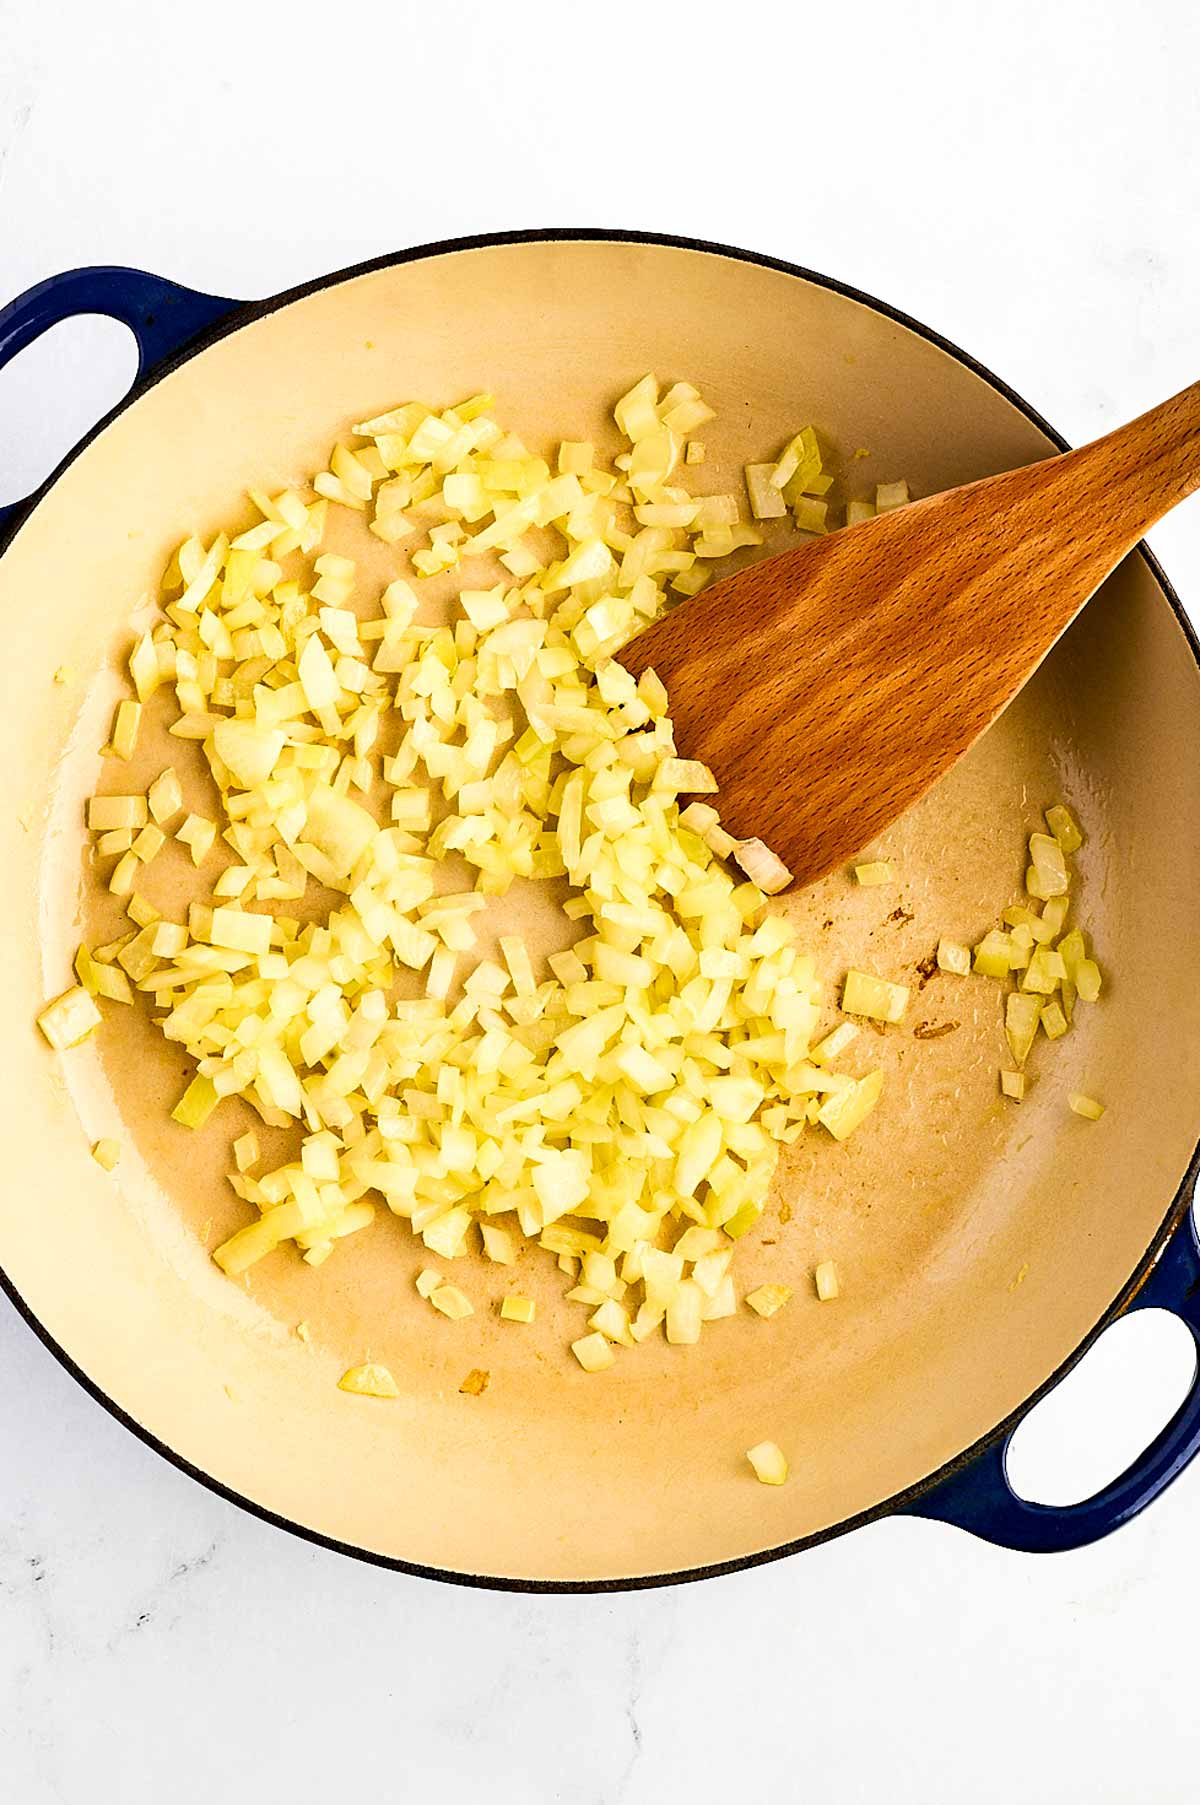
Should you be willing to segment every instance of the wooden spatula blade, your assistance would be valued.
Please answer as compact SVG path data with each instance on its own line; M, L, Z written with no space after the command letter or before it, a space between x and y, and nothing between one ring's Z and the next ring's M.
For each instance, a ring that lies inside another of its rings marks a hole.
M620 660L635 676L652 667L667 686L679 752L708 763L718 781L721 822L734 836L764 840L803 885L847 860L931 787L974 743L1032 674L1094 590L1152 520L1200 483L1200 386L1090 447L935 496L748 566L661 618L621 650Z

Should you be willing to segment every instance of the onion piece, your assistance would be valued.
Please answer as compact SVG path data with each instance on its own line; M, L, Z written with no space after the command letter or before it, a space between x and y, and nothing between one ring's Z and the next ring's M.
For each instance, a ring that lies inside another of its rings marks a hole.
M791 1288L783 1285L774 1284L761 1286L746 1295L745 1303L761 1317L769 1318L776 1314L788 1301L792 1295Z
M877 513L881 514L905 505L909 502L910 496L907 482L902 480L897 482L877 485L875 496L875 506Z
M744 477L752 514L756 520L782 518L787 515L787 504L779 489L773 482L775 466L767 463L749 464L744 467Z
M822 1301L832 1301L840 1295L840 1285L836 1265L832 1260L819 1262L814 1271L814 1283L818 1299Z
M957 975L968 975L971 969L971 949L959 942L943 938L939 940L936 956L936 962L939 969L945 972Z
M386 1399L394 1399L400 1395L399 1388L390 1370L380 1363L366 1363L348 1368L338 1380L338 1388L346 1392L358 1395Z
M1046 821L1051 834L1057 842L1064 854L1071 854L1080 848L1083 842L1082 833L1070 810L1064 805L1058 804L1046 809Z
M754 884L766 895L778 894L792 882L792 874L783 863L760 839L750 838L739 841L733 854L735 860Z
M509 1294L501 1300L499 1314L503 1320L529 1324L535 1320L536 1308L534 1300L515 1294Z
M594 1373L606 1370L614 1365L616 1357L611 1344L601 1333L594 1331L575 1341L570 1346L584 1372Z
M429 1300L433 1307L452 1320L460 1320L474 1313L473 1306L465 1294L457 1287L444 1283L430 1293Z
M767 1485L780 1486L786 1482L789 1472L788 1463L778 1445L771 1441L763 1441L747 1450L746 1457L760 1482Z
M907 1008L910 994L908 987L875 977L852 968L847 974L844 983L841 1007L844 1013L895 1024L901 1021Z
M77 985L64 993L39 1014L37 1021L45 1037L52 1047L63 1050L79 1044L98 1027L102 1019L100 1011L86 989Z

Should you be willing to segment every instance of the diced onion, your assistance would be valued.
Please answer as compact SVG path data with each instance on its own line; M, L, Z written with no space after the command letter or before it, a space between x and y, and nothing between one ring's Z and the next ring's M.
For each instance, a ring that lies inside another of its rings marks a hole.
M851 970L846 974L841 1005L844 1013L894 1023L902 1020L909 1001L909 988L856 970Z
M881 514L906 505L910 499L908 485L905 481L877 485L875 496L875 507L877 512Z
M818 1112L818 1120L837 1140L845 1140L855 1131L877 1103L883 1087L883 1072L877 1069L864 1078L826 1097Z
M228 1175L239 1197L260 1214L215 1250L218 1266L237 1277L289 1241L316 1268L386 1205L444 1266L481 1244L490 1261L512 1267L521 1241L536 1241L566 1272L590 1329L572 1344L580 1366L594 1373L652 1334L684 1346L737 1308L732 1251L761 1219L779 1152L815 1122L841 1141L867 1117L882 1092L881 1071L852 1080L831 1067L858 1030L844 1021L815 1045L821 1006L814 968L768 901L792 876L760 839L737 840L720 825L713 773L675 748L665 688L651 671L635 682L611 656L644 624L706 581L716 560L764 541L731 492L694 497L678 484L711 411L693 386L646 375L616 405L629 448L601 469L594 444L565 440L551 460L534 454L492 418L487 394L439 411L411 402L380 414L334 446L310 493L253 491L256 525L181 545L163 578L162 617L140 635L128 661L136 695L118 704L112 750L132 754L149 706L206 760L218 803L167 767L143 795L96 795L87 818L135 930L77 958L79 984L40 1018L53 1045L74 1045L100 1019L95 998L128 1003L143 990L168 1038L195 1063L172 1118L196 1133L235 1096L274 1130L295 1130L299 1150L269 1171L255 1131L238 1134ZM568 882L565 912L582 937L541 966L513 934L482 958L474 917L517 879ZM747 469L755 516L824 529L831 479L809 426L772 463ZM361 568L323 542L330 506L349 509L405 562L372 609ZM204 874L177 920L139 890L170 833ZM425 624L423 582L470 562L450 625ZM472 1300L438 1269L421 1269L416 1292L451 1321L472 1315ZM899 1020L907 991L864 977L885 1020ZM533 1300L514 1294L499 1303L504 1321L533 1322ZM763 1315L781 1308L787 1286L760 1286L749 1301ZM1095 989L1082 946L1074 966L1080 996ZM879 863L858 870L863 884L891 877ZM469 875L448 883L446 859Z
M473 1307L470 1301L460 1289L450 1284L442 1284L430 1294L429 1301L433 1307L452 1320L460 1320L473 1314Z
M168 768L152 783L147 794L149 811L156 824L164 826L183 808L183 793L178 777L173 769Z
M810 496L801 495L796 500L793 511L797 530L821 535L828 531L827 518L828 504L823 500L816 499Z
M238 1171L245 1172L259 1162L261 1156L257 1134L251 1129L234 1141L234 1153Z
M516 1255L511 1234L504 1228L484 1222L481 1226L481 1231L485 1253L490 1260L501 1265L511 1266L516 1263Z
M787 1302L791 1296L791 1288L784 1285L771 1284L761 1286L746 1296L745 1301L750 1308L763 1318L768 1318L776 1314Z
M102 1016L91 995L80 985L65 992L38 1015L38 1024L50 1045L56 1049L63 1050L79 1044L99 1026Z
M131 759L135 751L142 711L142 703L124 698L117 706L111 738L112 749L116 756L124 760Z
M818 1264L814 1271L814 1283L818 1298L822 1301L832 1301L838 1297L840 1290L837 1268L833 1261L825 1261Z
M1029 896L1042 904L1040 911L1026 902L1005 908L1002 926L990 930L974 949L974 972L1003 981L1016 977L1020 986L1005 997L1005 1033L1017 1071L1000 1071L1002 1094L1017 1102L1025 1096L1028 1085L1023 1070L1040 1031L1051 1041L1063 1038L1074 1023L1076 1002L1096 1003L1104 983L1098 963L1088 954L1086 937L1079 927L1064 932L1071 906L1071 855L1083 845L1083 835L1072 812L1062 803L1046 809L1047 834L1030 835L1026 888ZM961 971L965 949L955 942L941 941L936 962L943 970Z
M384 1365L377 1363L366 1363L348 1368L338 1381L339 1389L353 1394L384 1399L394 1399L400 1395L399 1388L390 1370Z
M735 860L754 884L766 895L776 894L787 888L792 880L792 874L776 854L759 839L751 838L738 841L733 854Z
M1065 855L1077 851L1082 844L1082 834L1078 825L1068 808L1064 805L1058 804L1046 810L1046 821L1051 833Z
M783 518L787 512L787 504L781 492L772 482L775 466L766 463L745 465L744 476L752 513L755 519Z
M780 1486L786 1482L789 1472L787 1460L778 1445L771 1441L763 1441L747 1450L746 1457L760 1482L767 1485Z
M504 1320L527 1324L532 1323L535 1319L536 1309L535 1300L515 1294L510 1294L501 1300L500 1315Z
M611 1344L602 1333L593 1332L572 1342L572 1349L581 1367L588 1373L596 1373L611 1367L615 1362L616 1357Z

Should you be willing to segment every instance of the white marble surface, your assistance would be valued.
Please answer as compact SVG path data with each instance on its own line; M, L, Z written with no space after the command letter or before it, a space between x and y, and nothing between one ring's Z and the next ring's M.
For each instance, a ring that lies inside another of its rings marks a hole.
M125 260L222 292L254 296L403 244L475 230L569 222L657 227L765 248L865 286L939 327L1005 375L1073 439L1090 435L1195 378L1199 356L1197 17L1182 1L982 5L759 6L683 26L684 7L361 3L344 22L334 8L0 0L0 294L71 264ZM454 1590L363 1568L279 1534L212 1497L150 1454L77 1389L7 1305L0 1304L0 1797L14 1805L403 1798L428 1786L442 1800L630 1805L737 1796L921 1805L1192 1800L1199 1749L1190 1658L1200 1576L1193 1540L1200 1467L1136 1524L1100 1547L1056 1560L1007 1556L940 1527L892 1521L782 1565L676 1592L542 1600ZM1031 1429L1024 1466L1079 1496L1156 1427L1186 1374L1179 1338L1125 1325L1093 1356L1054 1418ZM0 386L0 495L21 492L129 372L124 342L88 328L34 354ZM1185 598L1200 594L1200 512L1195 503L1154 537Z

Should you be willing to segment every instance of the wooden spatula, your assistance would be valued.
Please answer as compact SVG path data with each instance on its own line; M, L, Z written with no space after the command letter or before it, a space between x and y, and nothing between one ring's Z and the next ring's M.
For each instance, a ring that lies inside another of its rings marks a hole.
M707 762L719 782L721 823L734 836L764 840L803 885L848 859L917 799L964 754L1021 688L1105 577L1156 520L1200 485L1200 387L1199 383L1122 428L1080 449L933 496L748 566L666 615L622 649L619 660L636 676L651 666L667 685L680 754Z

